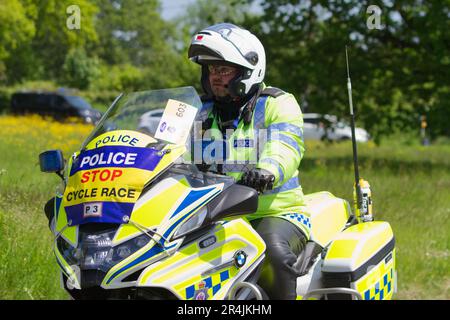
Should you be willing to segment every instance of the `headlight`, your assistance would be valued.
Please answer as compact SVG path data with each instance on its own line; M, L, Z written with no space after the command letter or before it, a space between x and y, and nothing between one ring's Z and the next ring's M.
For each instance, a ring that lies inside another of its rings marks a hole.
M174 238L178 238L183 236L190 232L191 232L199 228L203 223L206 217L207 213L207 209L203 207L200 211L196 213L179 227L175 233L173 237Z
M72 246L66 241L61 237L60 236L57 240L57 246L58 250L66 262L70 265L78 265L81 257L81 250Z
M129 240L122 244L112 247L112 240L117 230L107 232L98 234L89 234L81 233L79 245L76 249L66 242L62 237L58 238L57 246L63 257L69 265L76 265L85 270L92 269L107 272L110 268L145 246L150 240L149 236L144 234Z

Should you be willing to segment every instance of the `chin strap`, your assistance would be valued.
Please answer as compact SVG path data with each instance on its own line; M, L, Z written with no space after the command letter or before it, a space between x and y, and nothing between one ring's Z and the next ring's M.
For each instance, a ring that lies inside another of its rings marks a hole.
M255 92L247 102L241 107L237 113L237 116L232 119L226 121L222 121L219 113L217 109L223 109L232 108L233 106L233 99L234 99L234 103L239 104L237 98L228 97L227 101L231 101L228 103L220 103L226 99L223 98L217 99L215 100L219 102L220 106L216 109L214 111L217 117L220 130L224 133L226 129L236 129L240 120L242 119L245 125L249 125L251 122L253 114L257 100L263 91L262 89L262 85L260 85Z

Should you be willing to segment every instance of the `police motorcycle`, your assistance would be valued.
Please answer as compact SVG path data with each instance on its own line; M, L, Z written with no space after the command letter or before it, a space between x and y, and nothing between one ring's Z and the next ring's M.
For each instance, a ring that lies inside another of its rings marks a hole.
M73 299L185 299L190 300L221 299L240 300L269 298L257 283L264 274L265 243L243 216L257 210L258 196L256 190L236 183L234 178L212 172L202 172L192 163L186 141L196 113L201 107L201 102L193 87L138 92L118 96L78 151L65 161L60 150L45 151L40 156L41 171L58 173L63 179L63 186L46 208L54 238L53 250L60 269L61 284ZM306 299L391 299L395 289L395 249L392 229L387 222L375 221L353 214L347 201L336 197L327 191L305 195L305 210L309 215L311 238L295 265L300 275L297 281L297 296ZM139 120L144 113L153 108L164 108L164 113L154 136L136 130Z

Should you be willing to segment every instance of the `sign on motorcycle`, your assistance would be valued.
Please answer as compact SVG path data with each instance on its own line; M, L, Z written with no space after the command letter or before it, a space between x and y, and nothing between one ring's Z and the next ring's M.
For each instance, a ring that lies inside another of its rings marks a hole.
M197 112L196 108L183 102L171 99L169 99L156 131L155 138L179 145L183 145L187 140L189 133L194 121Z

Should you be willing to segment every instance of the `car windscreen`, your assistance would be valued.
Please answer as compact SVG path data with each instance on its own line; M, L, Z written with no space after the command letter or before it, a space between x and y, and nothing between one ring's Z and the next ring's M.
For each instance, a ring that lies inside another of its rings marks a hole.
M93 108L90 106L90 104L80 97L76 96L65 96L65 98L70 104L71 105L79 109L89 109Z
M319 124L322 120L319 118L303 118L304 123Z

